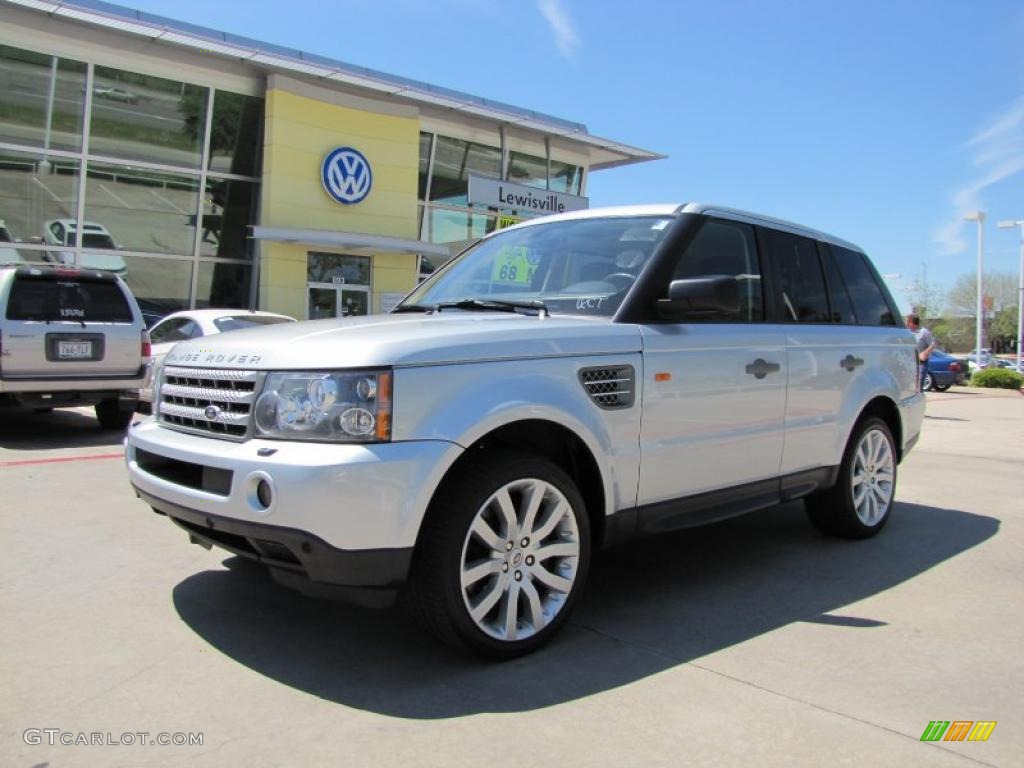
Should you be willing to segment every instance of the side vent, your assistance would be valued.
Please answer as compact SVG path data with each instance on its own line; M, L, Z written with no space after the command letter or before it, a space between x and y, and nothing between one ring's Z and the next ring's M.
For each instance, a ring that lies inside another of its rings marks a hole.
M600 408L611 409L628 408L634 404L635 374L633 366L629 365L584 368L579 371L579 379L590 397Z

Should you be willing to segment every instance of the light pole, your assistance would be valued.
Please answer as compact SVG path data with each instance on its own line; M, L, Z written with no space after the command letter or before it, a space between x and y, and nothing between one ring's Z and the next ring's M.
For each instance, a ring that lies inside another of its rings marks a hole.
M1024 343L1024 220L998 221L997 227L1006 229L1018 227L1020 231L1020 262L1018 308L1018 327L1016 347L1017 372L1024 372L1021 366L1022 358L1022 343Z
M984 232L983 225L985 218L985 212L980 210L963 217L968 221L977 221L978 225L977 232L977 307L975 360L978 367L981 367L981 358L983 323L983 266Z

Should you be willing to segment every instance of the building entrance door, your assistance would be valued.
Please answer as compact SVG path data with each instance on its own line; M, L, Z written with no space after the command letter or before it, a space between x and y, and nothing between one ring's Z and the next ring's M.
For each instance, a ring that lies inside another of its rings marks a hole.
M317 319L363 315L368 314L369 302L369 286L351 286L344 284L309 283L308 288L308 319Z
M324 253L309 252L307 263L308 319L317 319L365 315L369 313L370 299L370 257Z

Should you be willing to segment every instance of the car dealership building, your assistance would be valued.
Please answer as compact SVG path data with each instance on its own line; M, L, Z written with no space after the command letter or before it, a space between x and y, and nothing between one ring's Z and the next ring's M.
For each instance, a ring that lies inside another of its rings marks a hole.
M531 216L587 206L586 182L591 171L653 159L660 155L589 134L583 125L438 87L104 3L92 1L0 0L0 239L10 238L15 246L0 246L0 260L62 260L121 272L146 312L153 316L188 307L227 306L266 308L302 319L385 311L416 285L417 277L486 233Z

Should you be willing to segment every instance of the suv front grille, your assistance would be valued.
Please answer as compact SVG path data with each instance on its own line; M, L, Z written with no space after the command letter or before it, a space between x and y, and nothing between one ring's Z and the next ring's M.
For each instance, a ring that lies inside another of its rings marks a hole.
M254 371L201 369L166 366L163 373L159 396L159 421L167 427L181 431L243 441L249 434L252 411L264 374Z
M634 401L634 390L635 374L633 366L629 365L586 368L579 370L579 378L591 399L599 406L606 409L626 408L632 406Z

